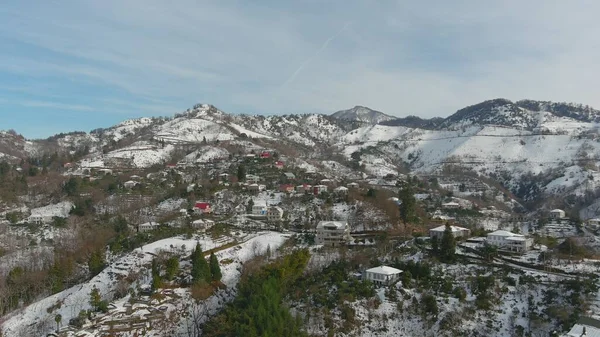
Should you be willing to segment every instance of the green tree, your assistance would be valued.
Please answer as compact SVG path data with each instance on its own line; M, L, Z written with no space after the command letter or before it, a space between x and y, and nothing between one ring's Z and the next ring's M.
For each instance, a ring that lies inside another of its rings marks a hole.
M63 186L63 191L69 196L74 196L78 194L79 186L79 182L77 178L73 177L71 177Z
M55 321L57 325L57 327L56 332L58 333L60 329L60 324L62 320L62 316L61 314L57 314L55 317Z
M153 258L151 266L152 284L152 290L155 291L158 289L162 287L162 279L160 274L160 270L157 259Z
M455 252L456 250L456 243L451 227L449 223L447 223L441 239L439 256L441 261L447 263L451 263L455 262L456 258Z
M192 279L195 284L206 282L210 282L211 278L210 268L203 254L201 247L198 242L192 254L191 258L192 262Z
M244 165L240 164L237 169L237 178L239 182L241 182L245 180L246 176L246 170Z
M168 280L172 280L177 274L179 271L179 260L177 256L174 256L169 258L166 262L166 275L165 275Z
M89 303L92 307L94 311L98 311L99 309L100 304L102 301L100 293L98 289L94 286L90 293L90 301Z
M409 178L407 182L403 183L399 192L399 201L402 203L399 205L400 217L405 225L416 220L416 209L415 211L416 204L416 200L414 196L414 192Z
M103 252L99 250L95 250L97 251L92 252L89 258L88 259L88 266L90 273L94 276L101 272L105 267L106 265Z
M222 277L222 275L217 257L216 256L213 251L213 253L211 253L209 261L211 262L209 264L211 276L212 281L220 281Z

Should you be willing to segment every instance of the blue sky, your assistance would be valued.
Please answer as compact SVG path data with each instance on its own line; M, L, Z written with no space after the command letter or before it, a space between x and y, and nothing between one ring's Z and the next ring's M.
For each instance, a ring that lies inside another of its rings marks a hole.
M421 1L247 1L69 0L59 1L5 0L0 9L0 129L13 129L29 138L45 137L60 132L107 127L126 119L144 116L170 116L197 103L210 103L227 112L253 114L328 113L358 105L364 105L396 116L417 115L423 117L446 116L465 106L496 97L576 102L600 107L599 85L600 25L595 16L600 8L598 1Z

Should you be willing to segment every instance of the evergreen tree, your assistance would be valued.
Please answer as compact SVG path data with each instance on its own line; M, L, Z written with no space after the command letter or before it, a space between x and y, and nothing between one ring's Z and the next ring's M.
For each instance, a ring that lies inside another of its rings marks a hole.
M244 166L245 165L239 165L237 171L237 176L238 182L241 182L245 180L246 176L246 170Z
M439 242L436 235L431 239L432 250L433 254L437 256L439 253Z
M399 195L399 199L401 203L399 206L400 217L405 225L416 220L416 213L415 209L416 201L414 197L414 192L412 186L410 182L410 178L408 178L401 188Z
M105 267L105 262L104 255L102 251L93 251L88 260L88 266L90 273L94 276L101 272Z
M192 259L192 278L194 283L210 282L211 278L210 268L203 255L200 244L197 243L196 247L191 257Z
M451 263L455 262L455 258L456 243L450 224L446 222L446 227L443 233L440 245L440 261L447 263Z
M152 290L155 291L160 288L162 287L162 280L160 274L160 269L158 263L158 262L155 257L152 261L151 269L152 281Z
M222 277L222 275L219 264L218 259L217 259L215 254L211 253L209 263L210 270L212 281L220 281Z
M91 292L90 293L90 305L93 307L94 311L98 311L99 306L102 301L100 293L98 289L94 286Z
M177 274L179 271L179 261L177 257L173 256L166 261L166 277L168 280L172 280Z
M55 321L57 325L57 329L56 330L58 334L60 328L60 324L62 320L62 316L61 314L57 314L55 317Z

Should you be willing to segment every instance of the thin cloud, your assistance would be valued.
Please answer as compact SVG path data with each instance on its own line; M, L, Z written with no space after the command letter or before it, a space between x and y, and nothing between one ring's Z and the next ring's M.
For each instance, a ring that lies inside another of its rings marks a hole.
M78 111L95 111L96 109L92 107L84 105L70 104L61 103L57 102L41 101L17 101L16 103L23 106L27 107L40 108L53 108L65 110Z
M281 86L284 87L295 80L296 76L303 70L303 68L307 66L323 52L329 45L335 39L350 26L351 22L348 22L335 34L327 39L316 52L304 61Z

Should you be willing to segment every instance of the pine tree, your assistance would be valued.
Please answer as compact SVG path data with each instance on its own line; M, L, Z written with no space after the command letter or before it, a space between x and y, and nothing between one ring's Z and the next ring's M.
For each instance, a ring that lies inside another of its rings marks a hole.
M237 171L237 176L238 182L241 182L245 180L246 176L246 170L244 166L245 165L239 165Z
M62 316L61 314L57 314L55 317L55 321L57 325L57 330L56 328L57 333L59 332L60 328L60 324L62 320Z
M210 268L203 255L200 244L198 242L192 256L192 279L195 284L203 282L210 282L211 278Z
M179 271L179 261L177 257L173 256L166 261L166 278L170 280L171 280L176 276Z
M212 281L220 281L222 277L222 275L219 264L218 259L217 259L215 254L211 252L210 259L210 263L209 264L211 276Z
M100 293L98 289L94 286L91 292L90 293L90 305L93 307L94 311L98 311L99 306L102 301Z
M402 203L399 205L400 217L405 225L416 220L416 214L415 209L416 201L414 197L414 192L410 182L410 177L403 185L399 193L399 199Z
M451 263L455 262L455 258L456 243L451 227L448 222L444 231L442 237L440 245L440 259L442 262Z

